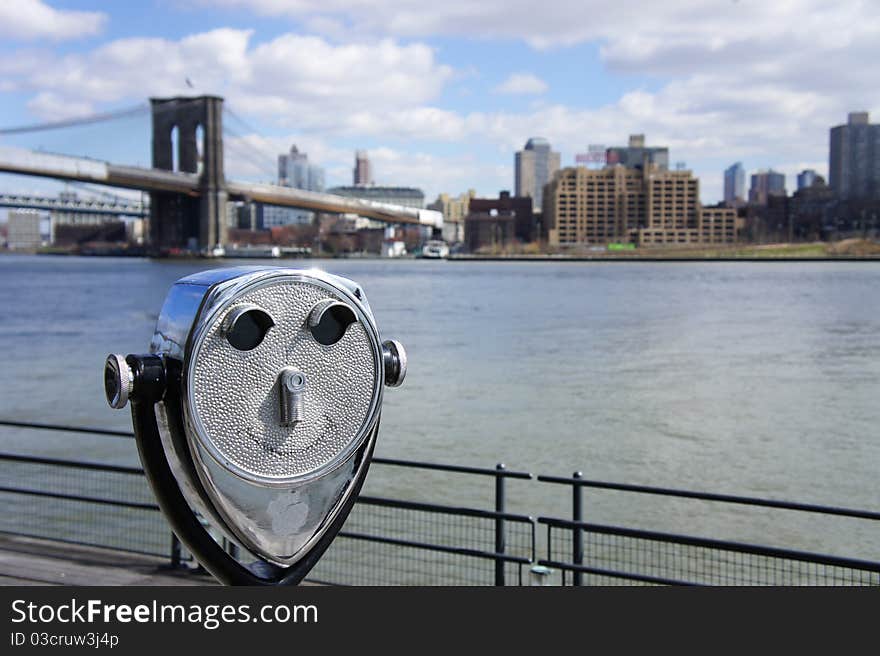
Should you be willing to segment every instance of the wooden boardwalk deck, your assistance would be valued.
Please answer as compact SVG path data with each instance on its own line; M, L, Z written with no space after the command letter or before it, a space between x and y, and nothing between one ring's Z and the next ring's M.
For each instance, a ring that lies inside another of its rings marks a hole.
M0 534L0 585L111 585L140 586L163 585L216 585L212 577L186 570L171 570L167 568L167 559L100 548Z

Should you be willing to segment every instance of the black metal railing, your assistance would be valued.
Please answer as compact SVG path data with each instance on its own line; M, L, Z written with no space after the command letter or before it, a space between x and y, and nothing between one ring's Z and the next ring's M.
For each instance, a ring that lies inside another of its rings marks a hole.
M808 551L586 521L584 509L584 490L620 492L645 497L668 497L802 514L817 517L835 517L865 523L870 531L880 532L880 512L741 496L589 480L576 473L571 477L539 476L537 481L569 489L571 517L533 517L507 512L508 481L534 479L530 473L507 470L502 464L492 469L374 457L373 464L381 467L426 470L492 483L481 497L493 504L492 509L443 505L435 503L361 495L342 531L310 575L312 581L348 585L522 585L531 565L554 569L562 585L626 585L880 585L880 562ZM188 559L157 509L140 468L0 452L0 496L8 510L0 515L0 532L32 536L158 555L178 566ZM130 432L0 420L1 427L131 438ZM546 529L544 545L536 546L536 524ZM877 533L871 533L873 544L880 543Z
M599 584L710 585L880 585L880 562L842 557L807 551L586 522L583 513L583 489L606 490L799 512L869 521L880 530L880 512L743 496L589 480L576 471L571 477L538 476L537 481L570 487L572 499L572 519L538 517L538 523L546 527L546 557L540 559L537 564L560 570L563 586L569 579L572 585Z
M532 518L514 514L362 496L337 539L309 576L314 581L367 585L520 585L524 583L523 572L533 561L535 531ZM504 523L504 549L497 549L497 524Z
M0 452L0 488L7 510L0 514L0 531L15 534L169 557L172 565L180 564L180 548L156 505L140 468Z
M504 585L524 582L524 570L535 560L535 526L533 518L505 512L506 482L511 479L531 479L531 474L507 470L502 464L493 469L382 458L373 458L372 465L439 471L448 474L491 479L494 484L494 511L361 495L343 530L310 576L311 580L332 584L391 585ZM0 494L11 495L16 511L0 519L0 531L170 557L171 565L179 565L186 557L155 505L140 468L14 454L0 453ZM132 438L132 432L95 429L32 422L0 421L2 427ZM115 480L119 474L128 477L125 481ZM38 471L27 470L27 466L38 466Z
M369 585L504 585L525 583L523 569L535 562L535 525L532 517L506 512L506 482L511 479L530 480L532 474L508 470L500 464L493 469L379 458L373 458L373 465L420 469L494 479L494 511L361 495L343 530L310 575L311 580Z

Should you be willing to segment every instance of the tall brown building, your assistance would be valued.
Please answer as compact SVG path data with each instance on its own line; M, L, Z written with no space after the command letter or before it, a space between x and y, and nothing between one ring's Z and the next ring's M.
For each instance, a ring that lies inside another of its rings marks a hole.
M729 243L736 241L739 225L735 209L724 208L703 208L699 202L699 182L690 171L668 171L652 166L642 170L616 166L594 171L583 167L566 168L560 171L545 189L544 215L549 233L549 244L557 246L602 245L618 242L629 242L644 246Z
M371 165L366 151L362 150L357 150L355 156L355 166L353 170L353 184L357 186L373 184Z

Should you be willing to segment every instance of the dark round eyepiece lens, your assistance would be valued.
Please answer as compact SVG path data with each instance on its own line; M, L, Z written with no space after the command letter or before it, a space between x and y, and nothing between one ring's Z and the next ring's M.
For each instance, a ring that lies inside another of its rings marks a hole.
M310 327L311 332L316 341L323 345L331 345L337 343L344 335L349 325L355 322L357 319L353 310L346 305L340 303L336 304L332 304L323 311L318 322Z
M113 369L108 363L104 369L104 382L105 394L109 404L119 397L120 392L118 372Z
M274 322L268 313L258 309L249 309L236 314L226 332L226 337L229 343L235 348L242 351L252 350L262 342L269 329L273 326Z

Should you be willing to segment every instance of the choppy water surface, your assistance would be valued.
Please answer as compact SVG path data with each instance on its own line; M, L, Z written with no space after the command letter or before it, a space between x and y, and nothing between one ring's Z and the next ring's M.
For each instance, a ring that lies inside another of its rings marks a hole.
M501 460L510 468L565 476L578 468L589 478L781 498L878 510L880 506L880 263L479 263L336 260L310 263L361 282L385 336L399 338L408 348L410 366L405 386L387 393L377 455L492 467ZM101 372L106 353L145 351L166 290L178 278L214 263L135 260L0 256L0 417L117 428L128 428L128 414L109 410L103 399ZM880 527L775 513L613 493L587 493L585 507L590 520L801 546L880 558ZM371 493L488 507L493 482L374 466L368 486ZM128 441L1 430L2 450L135 463L134 444ZM511 482L509 498L513 510L535 514L568 512L569 492L543 484Z

